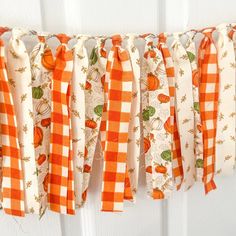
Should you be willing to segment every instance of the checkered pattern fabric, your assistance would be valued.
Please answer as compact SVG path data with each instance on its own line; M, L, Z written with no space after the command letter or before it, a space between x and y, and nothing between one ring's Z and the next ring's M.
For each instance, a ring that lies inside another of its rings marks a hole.
M127 51L121 48L121 44L122 38L118 35L114 35L112 39L113 46L109 54L107 63L106 74L107 87L105 93L107 93L107 118L105 126L106 134L104 149L103 185L102 186L102 211L123 211L123 199L132 199L132 195L130 187L130 183L127 168L127 156L128 134L128 129L130 117L132 93L132 89L133 73L129 55Z
M200 83L199 87L200 97L200 112L202 124L203 140L203 163L204 167L203 172L203 180L205 188L205 194L216 188L214 180L215 162L215 145L217 118L218 99L219 87L219 75L217 59L217 51L213 41L212 35L213 29L207 29L203 31L204 37L200 44L198 58L200 74Z
M20 152L17 134L16 121L15 113L13 104L13 100L11 95L8 83L5 65L4 44L0 38L0 125L1 133L2 155L0 158L3 158L2 181L2 205L6 213L11 215L20 216L25 216L24 196L23 175Z
M166 37L164 33L160 33L158 37L159 39L158 48L161 52L163 57L167 75L169 87L170 103L170 121L172 132L172 164L173 176L175 180L175 184L178 191L179 190L181 186L183 179L183 172L182 159L181 150L180 139L177 126L175 111L175 74L173 61L166 43L167 38Z
M59 35L57 36L61 43L57 50L54 73L53 72L52 90L51 125L51 140L50 147L49 170L48 202L49 208L53 211L59 212L63 214L75 214L74 189L73 166L72 154L71 147L72 149L70 123L70 85L72 76L73 64L73 55L71 50L69 50L66 43L70 40L66 35Z

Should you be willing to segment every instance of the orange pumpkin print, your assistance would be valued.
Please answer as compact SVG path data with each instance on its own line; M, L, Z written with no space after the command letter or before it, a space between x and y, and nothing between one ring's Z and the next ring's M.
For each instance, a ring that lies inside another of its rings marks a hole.
M38 163L38 165L42 165L45 160L47 159L45 154L40 154L37 161Z
M106 49L105 51L102 47L100 50L100 55L105 58L107 57Z
M154 134L152 133L149 134L149 139L152 140L154 139Z
M46 118L41 120L41 125L42 127L46 127L46 128L50 126L51 122L51 118Z
M36 148L41 145L42 145L43 137L43 133L42 128L41 128L37 126L35 126L34 129L34 147Z
M101 81L103 88L105 84L105 73L101 78Z
M93 120L86 120L85 122L85 126L91 128L91 129L95 129L97 127L97 123Z
M84 156L85 160L86 159L88 155L88 150L86 146L85 145Z
M151 144L149 139L145 137L144 140L144 152L147 153L150 148Z
M170 101L170 97L164 94L159 94L157 98L158 98L158 100L162 103L168 103Z
M85 201L86 201L87 195L87 188L82 194L82 200Z
M164 126L165 129L167 131L165 132L172 133L172 127L170 123L170 117L165 121Z
M44 178L43 182L43 186L44 190L47 194L48 190L49 176L48 172Z
M92 86L90 82L86 81L85 88L85 90L90 90Z
M199 81L198 70L194 70L192 73L192 82L195 87L198 87L199 85Z
M163 191L162 191L158 188L154 189L153 190L153 198L156 199L164 199L165 196L164 195Z
M146 169L147 174L148 173L152 173L152 166L147 166Z
M159 173L165 174L167 172L167 168L165 166L161 165L157 165L155 168L155 170L158 174Z
M44 52L42 57L41 62L44 67L49 70L53 70L55 66L55 63L53 58L52 51L48 48L46 48Z
M147 59L149 55L151 59L152 58L155 58L156 56L156 52L153 50L149 50L144 53L144 58L146 58Z
M84 166L83 172L88 173L90 173L91 170L91 166L90 166L86 164Z
M202 125L201 124L197 124L197 128L199 132L202 132Z
M148 73L147 78L147 86L149 91L154 91L158 89L160 85L160 82L158 78L152 73Z

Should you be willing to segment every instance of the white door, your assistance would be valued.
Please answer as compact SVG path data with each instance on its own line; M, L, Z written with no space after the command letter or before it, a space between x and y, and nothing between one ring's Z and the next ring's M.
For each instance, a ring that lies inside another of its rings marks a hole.
M101 170L102 164L101 160L95 160L88 201L85 207L77 212L76 217L62 216L48 212L40 222L36 216L28 216L23 219L10 217L0 212L0 236L60 236L184 236L236 236L236 176L216 178L218 189L207 196L204 195L202 184L197 184L188 192L179 192L174 194L172 199L164 201L154 201L146 198L145 189L144 169L141 165L140 186L136 205L127 204L123 213L100 213ZM167 31L177 31L214 25L225 22L236 22L236 0L128 0L96 0L0 0L0 26L18 26L47 31L74 33L109 34L120 32L137 32L141 33Z

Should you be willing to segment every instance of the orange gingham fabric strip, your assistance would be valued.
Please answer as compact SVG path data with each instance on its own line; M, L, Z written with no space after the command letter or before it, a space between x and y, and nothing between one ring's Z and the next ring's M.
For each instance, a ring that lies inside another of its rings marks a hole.
M113 46L109 54L107 63L106 76L108 76L108 92L107 111L106 136L104 150L104 163L103 174L102 197L102 211L123 211L123 201L132 197L127 169L127 156L128 134L128 129L130 117L132 93L132 89L133 73L129 55L127 51L121 48L121 44L122 38L118 35L114 35L112 39Z
M2 154L1 158L3 158L2 165L2 176L2 206L4 210L7 214L18 216L25 216L24 195L23 172L22 168L20 152L17 134L16 121L15 113L14 109L12 96L10 92L6 70L5 66L4 43L0 38L0 122L1 134Z
M166 43L167 38L166 37L164 33L163 33L158 36L159 40L158 45L158 47L162 54L165 66L167 78L168 78L169 89L170 101L170 121L172 137L172 165L173 177L175 181L175 185L178 191L180 189L183 179L183 172L182 159L181 150L180 139L176 120L175 99L175 74L173 61L169 50Z
M205 194L216 188L214 180L215 162L215 149L217 118L218 101L219 85L219 75L217 59L217 51L213 41L212 35L213 29L207 29L203 31L204 37L200 44L198 56L199 56L198 65L199 63L200 77L200 84L199 88L200 96L200 111L202 124L203 140L203 180L205 188Z
M73 56L72 51L68 49L67 43L70 38L62 34L57 36L61 43L61 44L57 49L57 53L55 62L55 66L53 74L52 89L51 126L51 140L50 147L49 170L48 202L50 210L64 214L75 214L74 187L73 167L72 152L70 114L70 85L72 77L73 63Z

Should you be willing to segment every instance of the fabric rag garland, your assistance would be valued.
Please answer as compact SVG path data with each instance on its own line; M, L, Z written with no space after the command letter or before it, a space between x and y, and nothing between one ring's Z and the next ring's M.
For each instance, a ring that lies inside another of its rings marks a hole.
M215 174L233 175L235 167L236 86L236 24L222 24L216 27L171 34L167 33L137 35L133 34L115 35L111 37L99 36L78 35L71 37L64 34L53 35L20 29L12 29L0 27L0 178L0 205L8 215L23 216L27 213L35 213L42 217L47 209L63 214L75 214L75 209L86 204L94 157L99 154L95 147L101 145L100 159L103 159L101 210L113 212L123 211L124 200L135 201L138 189L139 165L141 158L144 158L146 176L147 194L154 199L168 199L176 189L189 190L197 180L203 182L206 194L216 188L214 178ZM37 36L38 42L29 55L22 38L27 35ZM52 37L56 37L60 42L55 57L47 41ZM4 46L3 34L12 31L8 46ZM97 42L90 52L86 46L91 38ZM144 54L137 43L139 38L145 41ZM195 40L198 33L203 36L199 47ZM72 38L77 40L71 50L68 43ZM110 50L105 46L110 38L113 43Z

